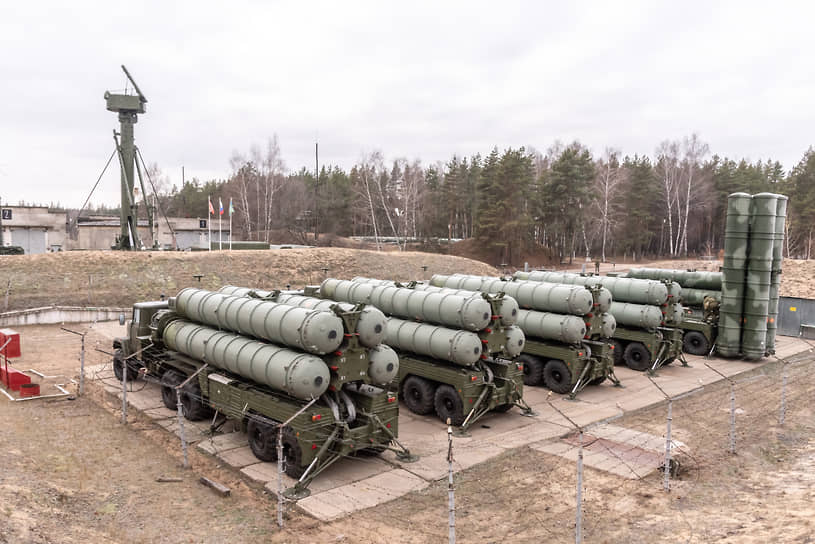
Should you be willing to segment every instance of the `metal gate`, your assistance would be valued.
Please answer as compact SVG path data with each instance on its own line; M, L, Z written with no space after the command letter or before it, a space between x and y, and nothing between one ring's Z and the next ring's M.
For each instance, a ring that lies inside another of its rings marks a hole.
M46 252L46 233L43 229L25 228L15 228L11 230L12 241L12 245L19 246L24 249L25 254L40 254Z
M777 334L787 336L801 336L805 338L815 338L815 300L793 297L780 297L779 302L778 327Z

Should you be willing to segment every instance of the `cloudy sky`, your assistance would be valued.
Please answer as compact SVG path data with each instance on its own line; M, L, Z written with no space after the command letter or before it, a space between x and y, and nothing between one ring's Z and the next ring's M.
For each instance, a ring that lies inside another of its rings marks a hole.
M104 90L124 89L125 79L119 65L126 64L150 102L136 126L136 140L148 163L157 162L173 183L180 184L182 164L188 177L207 179L228 177L230 156L277 133L288 169L313 168L314 139L320 142L321 161L348 168L364 153L379 149L388 158L420 158L426 163L512 146L532 146L543 151L555 141L580 140L598 154L609 144L628 154L652 154L658 142L698 132L713 152L735 158L777 159L790 169L815 141L814 3L810 2L400 2L137 2L75 2L6 2L0 20L0 198L4 202L54 202L77 207L83 203L113 148L112 130L118 126L116 115L105 110ZM110 168L92 201L115 204L119 201L118 168Z

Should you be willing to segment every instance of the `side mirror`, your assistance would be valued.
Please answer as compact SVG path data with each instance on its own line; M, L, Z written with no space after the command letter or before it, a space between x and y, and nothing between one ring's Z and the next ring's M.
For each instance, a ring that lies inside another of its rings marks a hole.
M126 321L125 315L124 313L120 313L118 317L119 324L122 326L124 326Z

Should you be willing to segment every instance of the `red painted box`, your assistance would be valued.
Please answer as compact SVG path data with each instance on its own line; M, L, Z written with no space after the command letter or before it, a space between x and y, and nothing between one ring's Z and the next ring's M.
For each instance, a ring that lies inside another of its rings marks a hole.
M5 363L0 364L0 379L10 390L19 390L21 385L31 383L31 378L27 375L17 370L10 366L6 367Z
M11 329L6 328L4 329L0 329L0 347L8 341L9 341L4 350L0 350L0 354L5 353L6 357L11 358L16 358L21 356L20 335L18 332Z

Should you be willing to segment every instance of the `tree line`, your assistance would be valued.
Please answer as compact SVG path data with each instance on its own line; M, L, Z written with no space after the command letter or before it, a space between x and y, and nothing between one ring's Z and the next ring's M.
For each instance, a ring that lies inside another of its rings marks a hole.
M682 139L661 141L652 155L625 155L611 147L596 155L581 142L556 143L543 153L532 148L491 149L486 155L454 156L448 161L429 164L403 158L387 161L379 151L364 154L349 170L326 164L317 175L306 168L288 172L276 137L230 157L231 172L228 179L204 182L195 179L168 190L159 198L168 215L196 217L206 214L208 195L234 204L233 226L235 239L274 241L284 231L300 236L305 243L326 235L369 237L379 248L386 240L403 248L469 239L493 262L517 263L529 252L543 252L558 262L588 259L675 257L714 255L723 247L727 195L734 192L776 192L790 196L785 256L811 258L815 223L815 152L811 147L793 169L787 172L778 161L736 160L711 153L708 145L695 134ZM154 168L154 176L161 181L161 173Z

